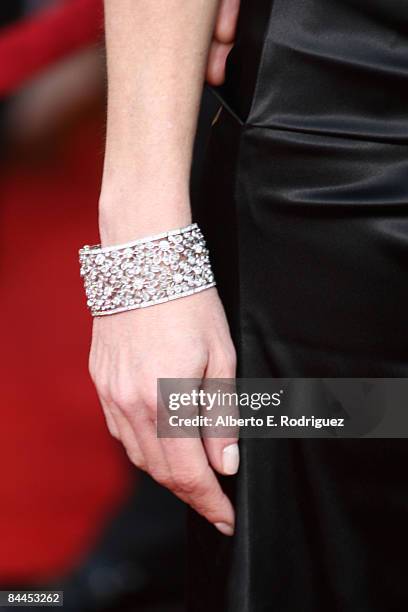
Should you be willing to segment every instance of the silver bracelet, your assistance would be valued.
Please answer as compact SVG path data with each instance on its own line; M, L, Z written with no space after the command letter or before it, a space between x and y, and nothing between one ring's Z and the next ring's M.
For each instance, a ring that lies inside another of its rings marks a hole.
M80 265L87 298L87 304L93 316L102 316L154 305L194 294L216 285L211 268L208 251L202 232L195 223L186 227L169 231L116 246L84 246L79 252Z

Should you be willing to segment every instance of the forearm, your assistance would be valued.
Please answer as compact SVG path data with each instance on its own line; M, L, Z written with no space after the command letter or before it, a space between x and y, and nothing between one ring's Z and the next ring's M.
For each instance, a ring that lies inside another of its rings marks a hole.
M183 225L190 222L189 183L192 150L208 52L219 0L105 0L108 71L108 115L106 149L103 180L100 202L100 227L102 241L106 243L120 242Z

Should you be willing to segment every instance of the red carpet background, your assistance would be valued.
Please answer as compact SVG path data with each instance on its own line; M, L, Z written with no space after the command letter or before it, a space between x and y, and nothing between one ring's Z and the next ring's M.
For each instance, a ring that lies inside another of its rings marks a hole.
M66 138L62 147L38 155L35 160L21 158L0 166L0 277L1 281L0 356L2 422L0 429L1 499L0 512L0 579L2 583L44 580L69 570L94 543L125 495L130 484L130 468L119 445L107 433L103 416L87 373L87 356L90 337L91 321L86 309L77 263L77 247L97 239L96 209L102 158L101 122L97 120L87 123Z

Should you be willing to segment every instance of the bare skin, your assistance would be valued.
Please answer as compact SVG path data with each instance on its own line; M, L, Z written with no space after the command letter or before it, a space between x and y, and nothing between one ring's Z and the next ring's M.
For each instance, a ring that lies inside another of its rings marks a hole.
M108 124L104 172L100 203L100 231L102 244L114 244L190 224L189 179L192 151L203 80L219 85L225 77L225 61L233 43L240 0L137 0L105 0L108 68ZM157 397L156 392L157 378L233 378L235 374L235 351L222 305L215 288L196 295L148 308L95 319L90 357L90 371L98 392L110 432L123 443L132 462L149 473L211 522L225 535L232 535L234 528L234 509L218 483L215 473L232 474L238 470L239 454L235 439L158 439L156 432Z

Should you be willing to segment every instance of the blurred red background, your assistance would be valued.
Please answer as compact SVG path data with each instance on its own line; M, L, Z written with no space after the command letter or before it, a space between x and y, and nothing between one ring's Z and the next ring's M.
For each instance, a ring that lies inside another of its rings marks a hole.
M129 465L119 445L108 435L93 387L87 373L87 358L92 323L86 309L76 260L78 247L97 238L96 211L102 159L103 114L94 113L85 121L79 122L48 150L13 157L1 166L0 184L1 220L1 302L0 333L2 348L0 354L2 410L3 420L0 430L0 463L3 467L0 513L0 576L3 583L43 580L68 570L75 565L82 554L94 544L109 516L114 514L126 495L131 481Z
M78 247L98 241L97 207L103 161L106 85L103 37L102 0L4 0L0 5L0 264L1 301L0 334L0 391L3 419L0 429L1 500L0 511L0 588L57 588L64 591L64 607L71 612L122 612L135 609L141 612L179 612L183 609L185 508L173 495L133 468L120 444L109 435L87 367L92 325L79 273Z

